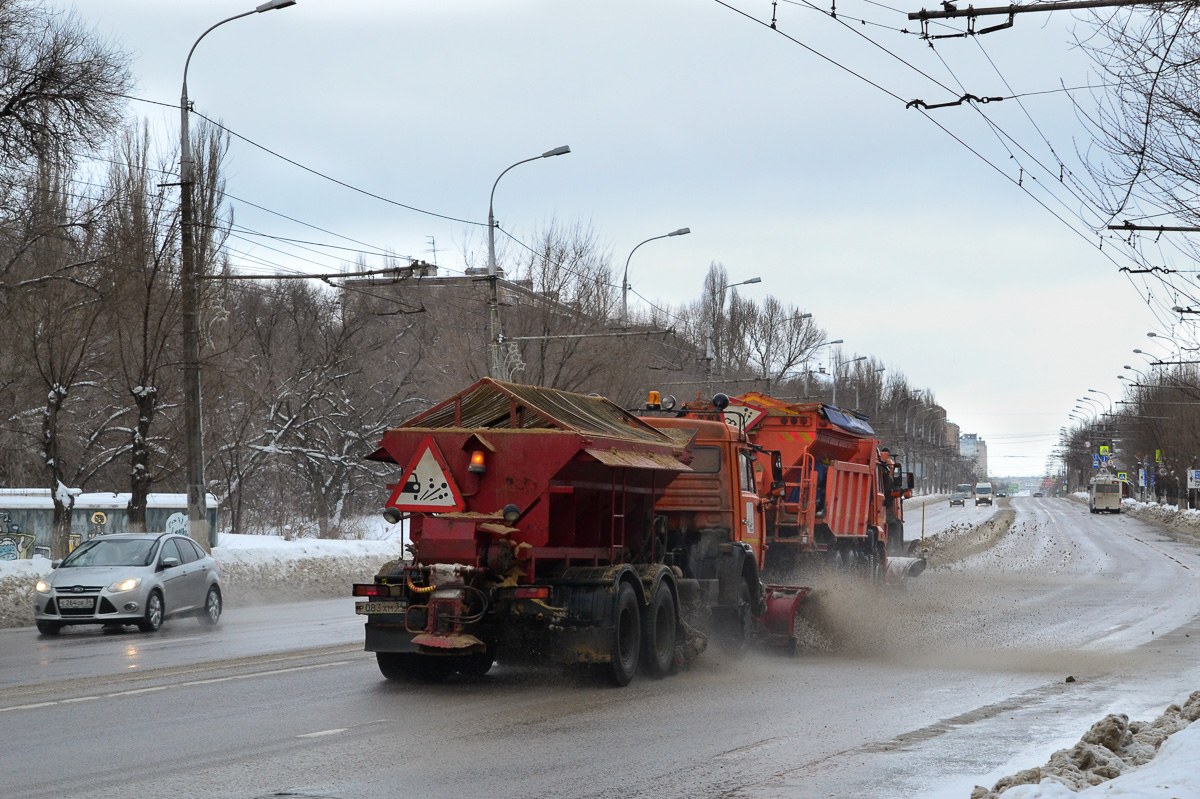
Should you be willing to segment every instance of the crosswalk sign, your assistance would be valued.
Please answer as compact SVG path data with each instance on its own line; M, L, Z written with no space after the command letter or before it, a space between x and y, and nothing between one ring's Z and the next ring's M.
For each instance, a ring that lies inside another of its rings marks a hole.
M445 512L460 511L465 508L465 502L458 489L442 454L431 436L426 436L407 467L386 504L401 511L414 512Z
M1117 472L1117 479L1121 481L1128 481L1128 476L1126 472Z

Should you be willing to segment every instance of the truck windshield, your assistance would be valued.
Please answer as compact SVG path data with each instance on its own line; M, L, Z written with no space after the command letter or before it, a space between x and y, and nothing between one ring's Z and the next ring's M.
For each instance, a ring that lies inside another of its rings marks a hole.
M981 494L991 494L991 486L980 486L976 488L976 493Z

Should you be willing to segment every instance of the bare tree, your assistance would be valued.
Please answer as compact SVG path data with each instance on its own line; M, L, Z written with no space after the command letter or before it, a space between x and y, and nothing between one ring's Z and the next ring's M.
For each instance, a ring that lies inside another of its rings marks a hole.
M125 93L131 83L127 55L84 25L73 11L61 11L38 0L0 0L0 167L35 162L39 159L61 158L82 148L91 149L104 143L122 117Z
M145 531L146 499L153 485L162 479L151 456L156 452L168 475L176 472L174 461L165 455L173 448L167 436L156 433L161 402L173 395L178 384L173 367L179 352L172 348L179 326L179 300L176 204L165 196L159 176L165 164L152 161L149 133L144 124L140 129L128 128L118 141L108 181L112 197L103 216L102 226L105 328L114 347L118 368L112 376L126 402L132 403L128 433L130 497L128 507L130 530Z
M80 187L68 181L64 168L43 163L28 190L29 228L56 227L79 234L49 237L36 247L24 249L13 261L14 284L20 298L9 307L14 311L9 317L24 359L38 379L34 382L43 392L39 431L41 466L54 503L53 557L64 557L69 547L70 517L74 499L71 489L82 485L114 456L103 442L114 421L103 405L82 403L79 395L95 389L100 379L96 366L102 358L98 323L101 294L97 286L94 225L72 224L70 220L94 216L94 207L77 199L82 193ZM68 279L44 279L48 275L60 275L65 264L90 264L86 269L74 269Z

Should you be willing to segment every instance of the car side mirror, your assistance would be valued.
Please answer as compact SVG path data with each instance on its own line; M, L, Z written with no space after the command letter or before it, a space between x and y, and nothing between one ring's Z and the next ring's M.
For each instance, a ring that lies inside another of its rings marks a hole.
M57 569L61 563L63 561L59 560L52 560L50 564L51 569Z
M160 568L167 569L176 567L180 565L180 559L173 557L166 557L161 560Z

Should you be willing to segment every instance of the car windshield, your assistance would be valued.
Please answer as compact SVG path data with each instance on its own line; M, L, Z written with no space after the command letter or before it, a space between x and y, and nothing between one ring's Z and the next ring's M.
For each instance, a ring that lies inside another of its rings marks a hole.
M965 497L961 494L956 493L951 495L951 499L962 499Z
M64 559L59 568L101 566L144 566L149 564L156 543L154 539L132 539L116 540L94 539L83 543Z

